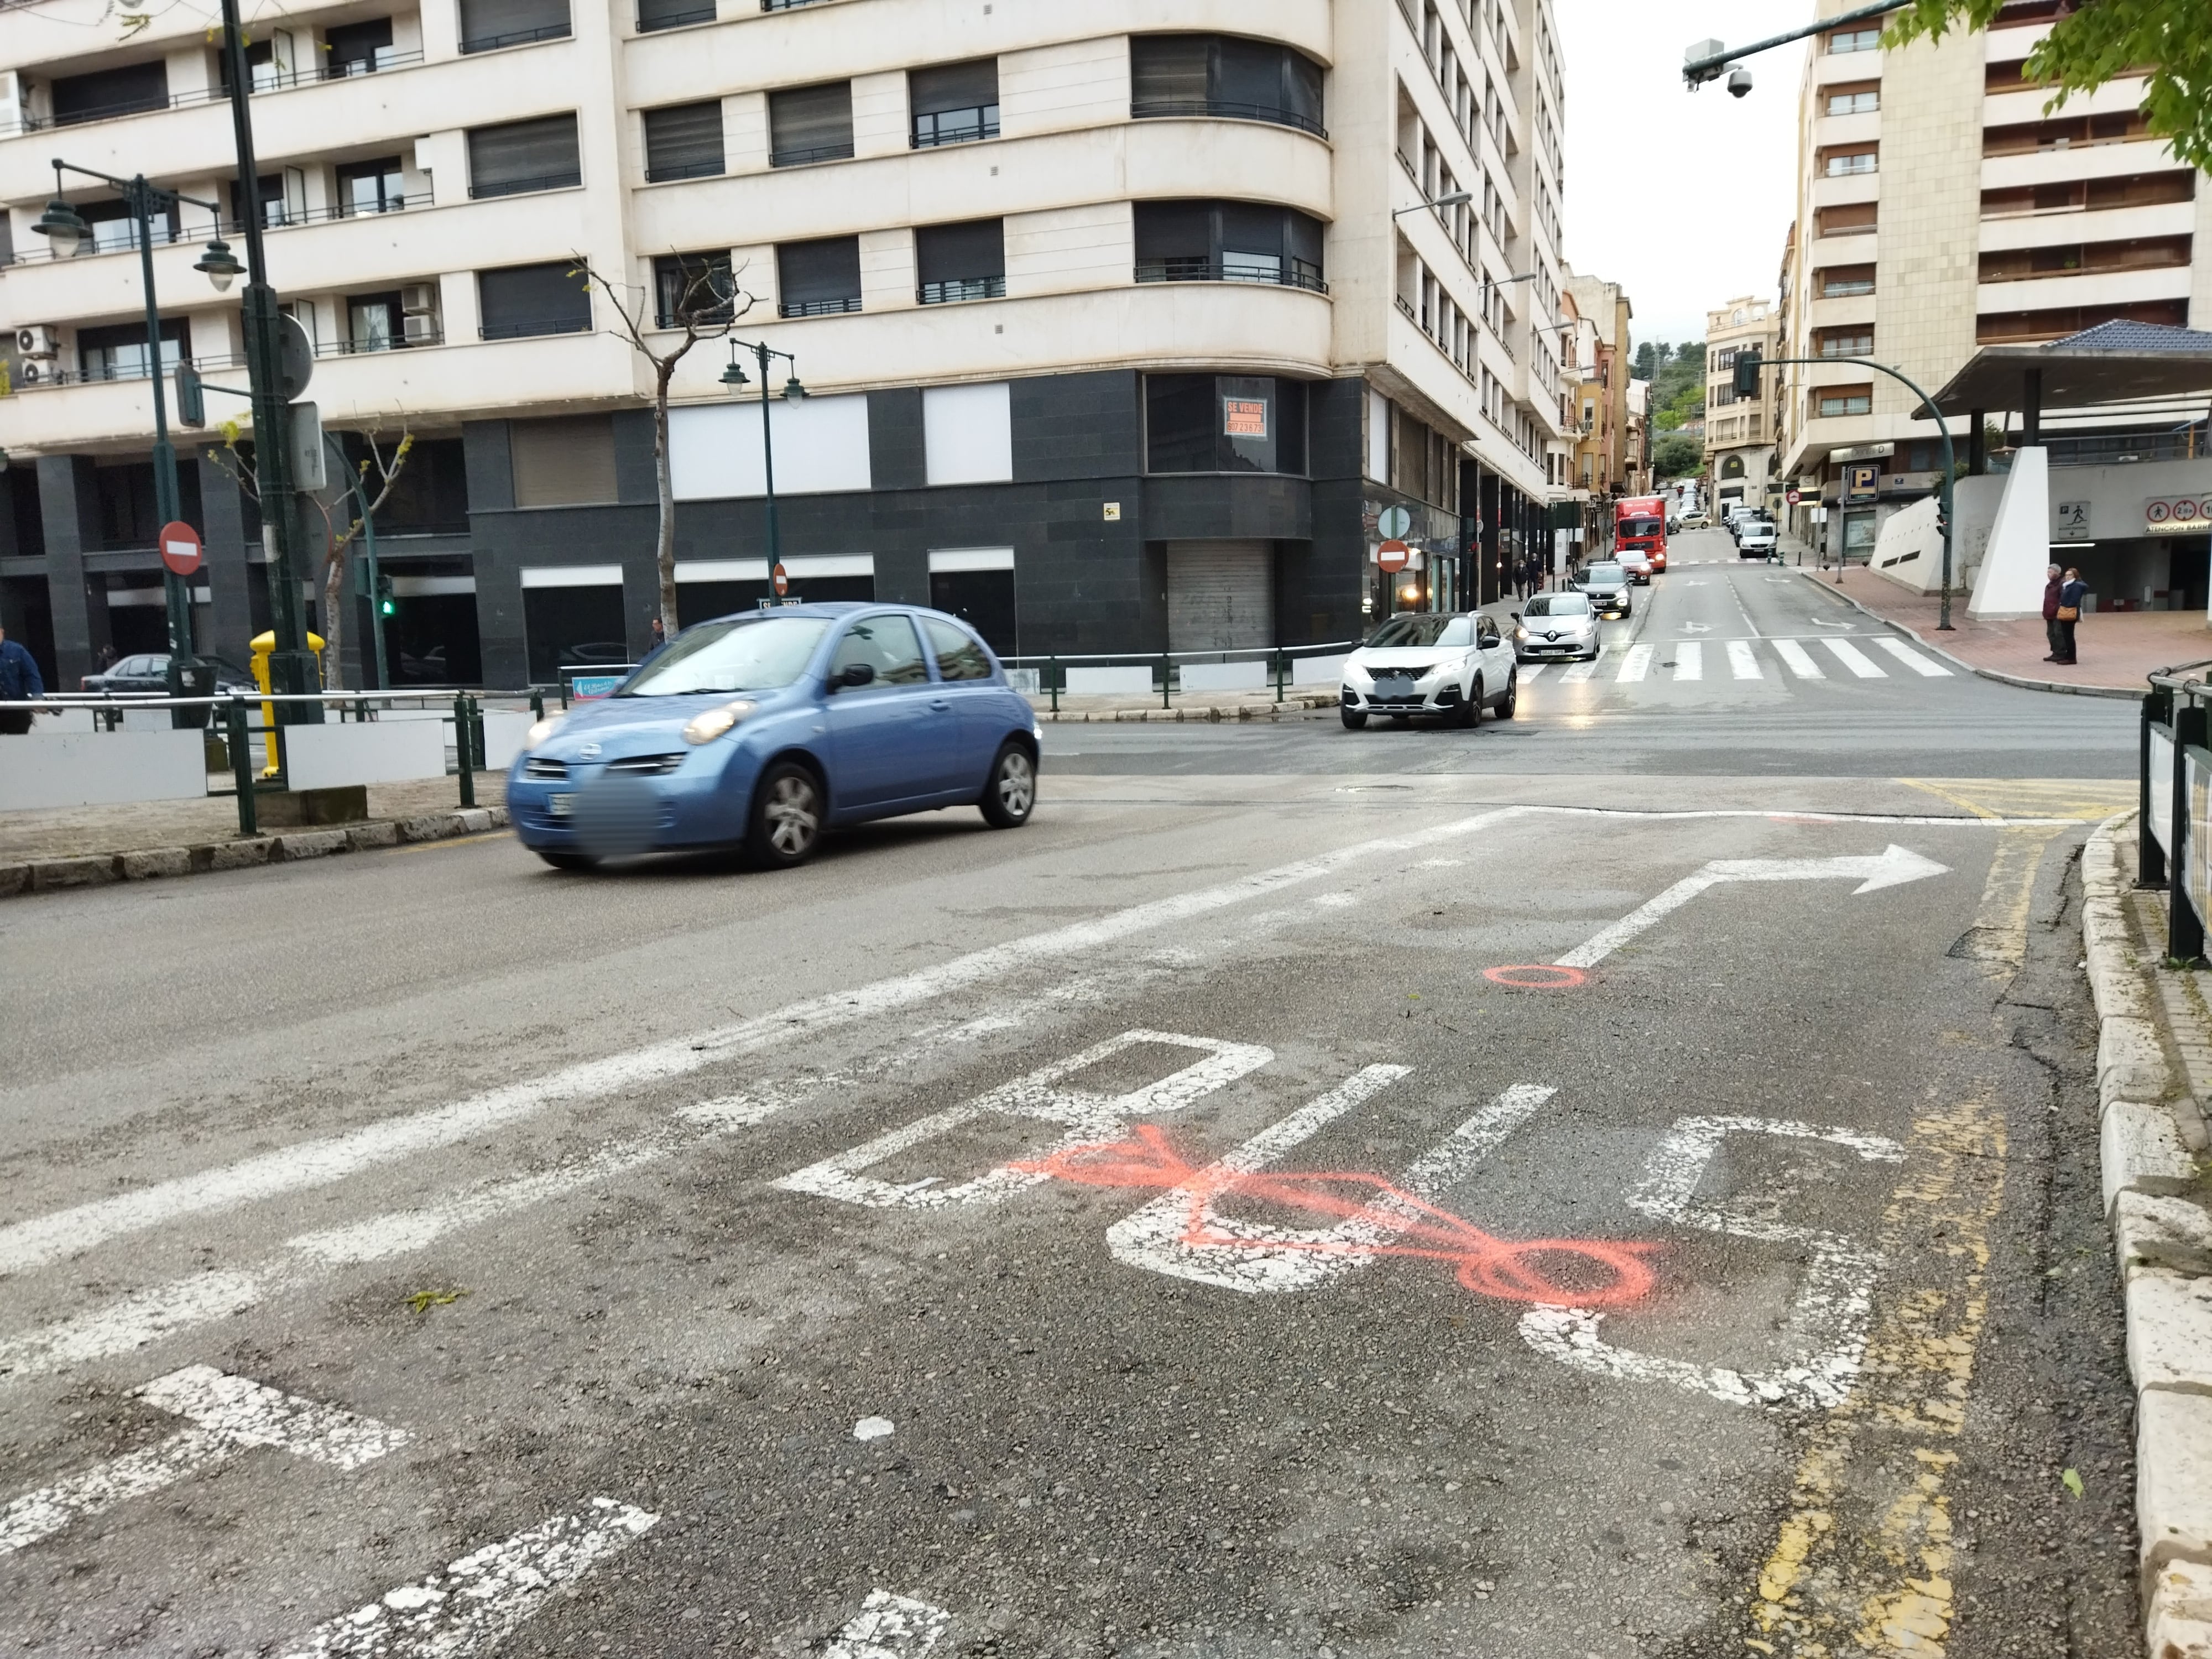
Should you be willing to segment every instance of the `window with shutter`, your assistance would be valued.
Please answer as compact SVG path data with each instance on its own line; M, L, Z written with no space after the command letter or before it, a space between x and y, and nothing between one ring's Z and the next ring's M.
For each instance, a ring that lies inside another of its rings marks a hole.
M724 171L722 106L719 100L645 111L646 179L654 182L717 175Z
M460 48L463 52L476 52L530 42L568 37L572 30L568 0L459 0Z
M854 154L851 84L848 81L781 90L769 93L771 166L787 167L851 157Z
M1286 285L1326 293L1322 259L1323 236L1319 222L1296 210L1238 202L1140 202L1135 204L1136 280L1140 283L1174 281L1230 281Z
M605 415L562 418L510 421L508 429L514 504L519 507L610 503L617 500L611 420Z
M714 0L637 0L637 29L642 33L714 21L718 15Z
M662 256L654 260L657 301L656 320L659 327L712 326L732 320L734 282L731 255L727 249L704 252Z
M50 89L55 125L70 125L143 111L166 108L168 102L166 63L159 58L152 62L53 80Z
M993 219L920 228L915 232L920 302L926 305L1005 296L1006 290L1003 221Z
M777 251L780 315L790 318L860 312L862 303L857 236L849 236L779 245Z
M589 331L592 326L590 300L580 275L565 260L550 263L479 271L478 278L481 338L494 340L538 335Z
M990 58L909 71L912 146L918 149L992 138L1000 136L997 60Z
M1207 117L1260 120L1292 126L1322 136L1322 70L1317 63L1287 47L1241 38L1210 35L1134 36L1132 45L1133 118Z
M470 161L470 195L480 198L581 185L575 114L570 113L470 130L467 135Z

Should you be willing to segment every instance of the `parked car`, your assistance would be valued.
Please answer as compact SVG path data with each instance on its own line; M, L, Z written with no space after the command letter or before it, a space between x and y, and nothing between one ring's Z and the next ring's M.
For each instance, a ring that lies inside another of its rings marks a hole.
M812 604L723 617L688 627L611 695L533 725L509 774L507 799L519 839L551 866L574 870L646 852L741 847L767 868L793 867L814 854L826 829L951 805L975 805L993 828L1019 828L1034 809L1042 728L987 646L956 618L933 610L849 603Z
M1347 729L1362 729L1373 714L1385 714L1402 726L1416 714L1441 715L1464 727L1479 724L1484 707L1493 707L1502 720L1515 717L1517 697L1516 657L1492 618L1480 612L1401 614L1387 620L1345 660L1340 693L1341 721Z
M1628 617L1632 613L1631 578L1623 564L1610 561L1589 564L1576 580L1576 585L1588 598L1595 612L1602 617Z
M1613 562L1619 563L1628 574L1632 583L1638 585L1650 585L1656 570L1660 568L1654 556L1644 549L1624 545L1616 550Z
M127 655L100 672L81 678L81 689L88 693L142 694L166 695L168 691L167 673L172 653L164 652ZM251 672L220 658L203 658L216 665L217 695L226 695L235 690L255 691L258 690Z
M1681 530L1700 530L1711 527L1710 517L1703 508L1689 510L1682 514L1679 521Z
M1517 660L1528 662L1561 656L1595 660L1600 651L1597 619L1589 597L1580 591L1537 594L1528 600L1526 611L1515 613L1516 629L1513 640Z
M1771 558L1776 553L1778 538L1776 526L1771 520L1760 517L1747 519L1741 526L1737 540L1740 558Z

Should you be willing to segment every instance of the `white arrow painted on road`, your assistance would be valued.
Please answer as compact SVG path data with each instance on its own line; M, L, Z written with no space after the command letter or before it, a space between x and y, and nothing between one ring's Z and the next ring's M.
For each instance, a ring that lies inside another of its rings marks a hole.
M1712 625L1696 622L1688 622L1682 624L1683 631L1689 634L1704 634L1712 632Z
M935 1647L951 1624L951 1613L918 1600L877 1589L869 1594L859 1615L844 1626L824 1651L823 1659L922 1659Z
M137 1391L139 1397L193 1424L156 1445L103 1462L75 1476L16 1498L0 1512L0 1557L14 1553L129 1499L157 1492L193 1474L260 1447L275 1447L349 1472L409 1442L409 1433L364 1417L283 1393L251 1380L198 1364L162 1376Z
M461 1659L489 1649L542 1608L549 1595L580 1577L656 1524L659 1516L602 1496L583 1512L555 1516L502 1542L487 1546L452 1563L444 1572L402 1587L316 1628L303 1644L289 1650L285 1659Z
M1672 886L1635 911L1599 932L1583 945L1556 961L1555 966L1589 969L1704 891L1724 883L1859 879L1855 896L1947 873L1948 867L1893 843L1881 855L1813 860L1717 860Z

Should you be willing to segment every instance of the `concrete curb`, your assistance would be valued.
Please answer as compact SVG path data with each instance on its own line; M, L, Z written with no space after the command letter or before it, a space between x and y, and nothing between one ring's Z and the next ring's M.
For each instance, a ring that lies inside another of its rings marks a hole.
M1932 642L1917 629L1881 614L1832 585L1821 582L1819 572L1802 567L1787 567L1820 585L1820 591L1842 599L1865 616L1903 633L1927 650L1963 671L1987 679L2023 689L2066 695L2138 700L2145 692L2122 687L2088 686L2035 679L1977 665Z
M341 827L316 829L190 846L0 864L0 898L76 888L285 864L351 852L477 835L509 825L507 809L494 805Z
M2187 1092L2186 1073L2169 1059L2156 955L2137 944L2125 910L2135 873L2135 814L2124 812L2098 826L2085 848L2082 863L2084 957L2100 1022L2098 1069L2103 1191L2124 1284L2129 1367L2138 1394L2137 1506L2147 1649L2152 1659L2212 1659L2212 1212L2205 1208L2207 1128L2202 1110Z
M1288 695L1281 704L1186 706L1167 708L1135 707L1113 709L1052 712L1048 707L1035 710L1036 719L1042 723L1245 723L1278 720L1285 715L1336 708L1339 699L1336 691L1322 696L1311 693Z

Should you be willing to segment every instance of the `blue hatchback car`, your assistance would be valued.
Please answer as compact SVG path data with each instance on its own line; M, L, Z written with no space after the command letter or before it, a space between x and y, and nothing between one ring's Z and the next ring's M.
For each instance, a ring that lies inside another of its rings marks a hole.
M518 837L548 863L568 870L649 852L742 847L766 867L791 867L806 860L827 828L952 805L975 805L994 828L1018 828L1034 809L1041 732L1029 702L1012 688L994 654L961 621L940 612L914 607L825 602L729 617L686 628L610 696L538 723L509 773L507 800Z

